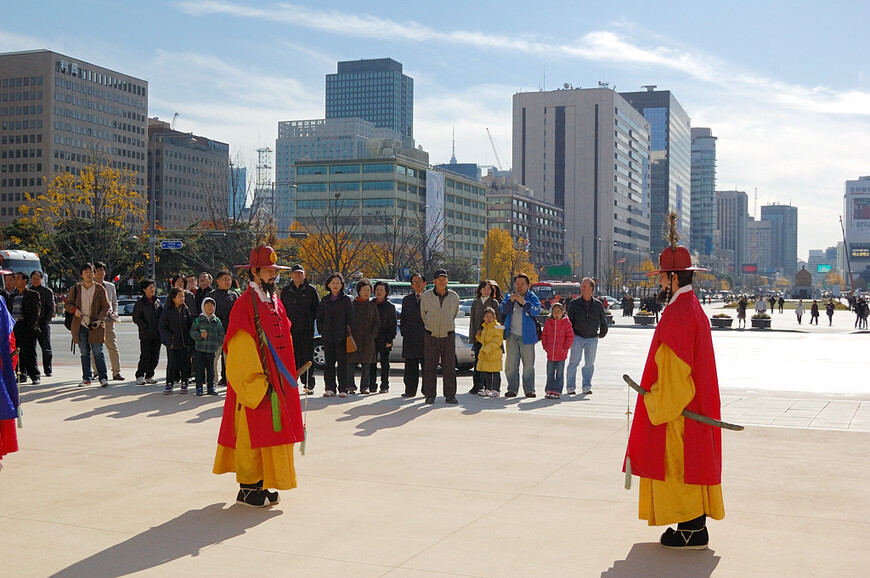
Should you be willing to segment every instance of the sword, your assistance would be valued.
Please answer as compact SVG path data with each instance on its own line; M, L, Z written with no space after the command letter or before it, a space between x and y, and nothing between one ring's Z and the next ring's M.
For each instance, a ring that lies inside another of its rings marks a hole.
M682 415L686 417L705 424L712 426L735 431L743 431L745 426L729 423L698 414L687 409L683 409ZM623 378L628 385L642 396L644 396L649 393L640 386L628 375L624 373Z

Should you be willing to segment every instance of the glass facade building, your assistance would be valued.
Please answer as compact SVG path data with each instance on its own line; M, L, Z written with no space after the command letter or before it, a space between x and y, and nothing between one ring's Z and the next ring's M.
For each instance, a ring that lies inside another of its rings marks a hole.
M774 269L790 280L794 280L794 276L797 271L797 260L798 208L790 205L775 205L765 205L761 207L761 221L771 221L771 264Z
M413 125L413 112L414 84L413 79L402 73L402 64L389 58L339 62L336 74L326 75L326 119L357 117L372 123L377 127L390 129L397 132L402 136L403 148L414 148Z
M693 216L691 210L691 124L688 115L670 91L656 91L653 85L644 91L619 94L646 118L650 125L650 151L651 173L650 208L650 255L655 263L666 242L660 232L664 225L667 213L675 211L678 216L682 242L692 250L698 249L691 244L691 229Z
M714 249L716 220L716 204L715 200L716 180L716 139L710 128L692 128L691 163L691 248L705 258L711 256Z

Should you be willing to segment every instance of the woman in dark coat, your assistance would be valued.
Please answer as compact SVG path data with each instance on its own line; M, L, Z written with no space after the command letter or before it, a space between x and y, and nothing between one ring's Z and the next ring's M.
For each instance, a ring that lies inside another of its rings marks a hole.
M154 378L155 370L159 362L161 343L159 327L159 321L163 308L161 302L156 297L156 286L154 280L146 279L139 283L142 296L135 304L132 313L132 321L137 325L140 344L140 357L135 376L137 385L156 384L158 380Z
M379 318L376 304L370 300L372 289L371 281L366 279L359 281L356 287L358 296L353 302L354 321L350 325L352 334L357 346L357 351L348 354L348 361L351 393L355 392L354 375L356 364L361 365L360 394L368 394L370 389L377 389L376 384L371 381L371 366L376 360L376 349L375 342L379 329Z
M186 304L184 291L176 287L171 290L166 301L166 306L160 317L159 325L161 341L167 348L168 362L164 394L171 394L175 380L180 381L182 394L186 394L191 372L189 350L192 344L192 339L189 334L192 323L191 315Z
M371 366L370 379L370 393L377 393L377 375L378 361L380 361L381 374L380 393L385 393L389 391L390 356L393 341L397 333L397 321L396 308L387 298L390 292L389 284L383 281L378 281L374 287L375 298L373 302L376 306L379 318L379 331L375 341L376 351L376 360Z
M416 395L418 386L423 357L424 327L420 311L420 296L425 289L426 278L417 272L410 277L413 292L403 298L400 320L400 330L402 337L402 358L404 362L404 379L405 391L400 395L404 398L411 398Z
M316 321L325 355L325 367L324 374L325 388L324 397L332 397L336 395L336 375L337 373L339 397L347 397L349 378L347 356L345 345L349 330L349 326L354 322L354 312L350 297L344 294L345 283L341 274L333 273L327 279L325 284L330 292L321 299L318 309Z

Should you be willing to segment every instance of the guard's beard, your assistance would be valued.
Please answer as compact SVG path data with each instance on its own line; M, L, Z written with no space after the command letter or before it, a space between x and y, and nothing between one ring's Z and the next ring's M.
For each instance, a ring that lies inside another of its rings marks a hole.
M262 289L266 294L270 298L272 298L276 290L275 281L267 282L262 279L260 285Z
M664 305L668 303L671 297L671 291L670 287L668 287L663 289L657 294L656 299L657 303Z

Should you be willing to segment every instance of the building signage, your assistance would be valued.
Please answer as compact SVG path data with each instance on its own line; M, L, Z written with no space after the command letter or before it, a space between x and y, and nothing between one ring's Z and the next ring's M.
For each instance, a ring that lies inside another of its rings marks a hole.
M755 274L758 272L758 268L757 263L743 263L742 266L742 273L747 274Z
M183 248L183 242L180 240L161 240L160 245L160 249L175 250Z
M830 273L832 270L832 265L828 264L818 264L817 267L817 273Z

